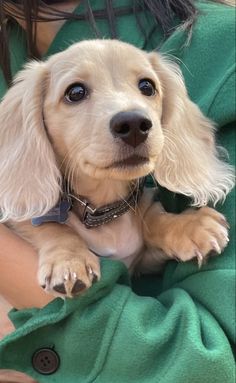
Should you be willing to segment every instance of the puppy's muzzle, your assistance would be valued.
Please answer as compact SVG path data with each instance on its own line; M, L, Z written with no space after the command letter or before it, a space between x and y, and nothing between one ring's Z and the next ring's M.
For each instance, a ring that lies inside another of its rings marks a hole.
M110 122L110 129L112 134L115 138L119 138L125 142L126 144L135 148L146 140L148 136L150 130L152 126L152 122L143 112L136 110L131 111L120 112L113 116Z

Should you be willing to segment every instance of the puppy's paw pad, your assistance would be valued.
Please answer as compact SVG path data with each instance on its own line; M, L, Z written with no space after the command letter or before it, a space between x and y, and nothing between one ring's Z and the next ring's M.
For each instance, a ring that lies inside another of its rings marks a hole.
M59 293L62 294L66 294L66 288L64 283L63 283L53 286L53 290L54 290Z
M86 289L86 284L82 281L78 279L77 279L72 288L71 293L72 296L76 295L80 293Z

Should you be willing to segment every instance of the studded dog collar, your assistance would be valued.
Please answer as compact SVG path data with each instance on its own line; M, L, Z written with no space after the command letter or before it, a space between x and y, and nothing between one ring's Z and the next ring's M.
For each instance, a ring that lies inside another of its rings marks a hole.
M64 193L63 197L56 206L44 215L42 216L33 218L31 221L33 226L38 226L44 223L51 222L55 222L63 224L67 222L69 211L75 203L79 204L81 208L76 211L77 215L81 221L88 229L97 227L105 224L115 220L133 208L134 209L140 198L143 192L145 177L136 182L136 184L130 194L125 199L103 206L99 208L95 208L91 203L81 196L75 196L71 193Z
M139 200L143 192L145 178L141 178L143 179L138 180L135 186L129 195L125 199L103 206L97 209L84 198L79 196L74 196L73 194L69 194L69 197L77 202L82 208L80 213L79 211L77 215L78 215L81 221L88 229L97 227L105 224L117 219L131 209L135 207Z

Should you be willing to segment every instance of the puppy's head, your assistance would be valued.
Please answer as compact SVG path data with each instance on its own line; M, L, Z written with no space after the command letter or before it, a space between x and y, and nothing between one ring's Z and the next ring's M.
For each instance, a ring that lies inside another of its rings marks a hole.
M130 45L116 41L102 40L94 40L75 44L63 52L53 56L46 63L32 63L20 74L0 105L0 136L1 140L0 153L1 168L0 205L5 218L24 219L37 215L43 214L55 204L60 194L61 174L65 175L72 185L83 174L98 179L132 180L154 172L156 179L169 189L192 197L195 204L202 204L211 199L216 201L224 197L233 184L232 171L227 165L219 160L214 142L214 129L212 125L189 99L179 71L175 65L170 63L155 53L147 54Z
M88 41L74 45L62 54L53 57L48 63L50 67L50 78L44 103L44 110L45 122L56 152L65 167L69 163L69 167L74 169L78 176L81 171L91 177L99 179L109 178L125 180L134 179L147 174L154 169L156 160L162 149L163 141L163 135L161 126L162 104L162 91L160 81L147 55L130 45L114 41Z

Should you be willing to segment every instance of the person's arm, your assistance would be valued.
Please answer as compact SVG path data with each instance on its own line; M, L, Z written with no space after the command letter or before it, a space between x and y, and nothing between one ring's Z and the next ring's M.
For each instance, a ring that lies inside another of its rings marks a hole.
M0 268L1 272L0 285L0 294L13 306L18 309L34 307L42 307L54 299L54 297L44 292L37 282L37 269L38 265L37 254L33 247L15 234L2 224L0 224Z

